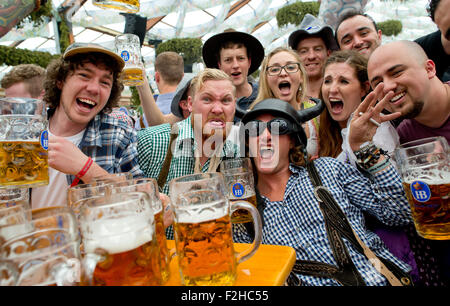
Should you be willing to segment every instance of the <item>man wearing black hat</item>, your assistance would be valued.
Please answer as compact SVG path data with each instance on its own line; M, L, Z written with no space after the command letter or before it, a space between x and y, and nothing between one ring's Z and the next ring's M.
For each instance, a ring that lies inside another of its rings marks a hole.
M289 37L288 41L289 45L292 49L297 51L306 70L308 78L307 95L318 99L323 78L323 67L327 58L331 53L333 51L338 50L338 47L334 37L332 28L322 22L311 14L306 14L300 25L300 29L293 32Z
M263 243L292 246L296 251L296 261L287 284L297 284L311 286L335 286L340 285L369 286L403 285L412 284L408 274L411 268L392 254L378 236L366 228L363 211L369 212L387 224L396 225L412 223L408 201L404 194L401 179L393 166L381 155L370 157L373 177L369 179L351 165L342 163L332 158L324 157L311 161L305 156L307 140L301 124L320 113L319 103L314 107L301 111L296 111L290 104L278 99L267 99L260 102L250 111L243 116L242 121L248 146L248 154L251 158L254 166L258 208L263 220ZM251 233L243 224L235 224L233 241L251 243ZM360 143L362 137L352 137L351 144ZM369 122L367 114L358 119Z
M242 32L238 32L232 29L228 29L221 33L215 35L210 38L204 43L202 51L204 63L209 68L216 68L221 70L228 74L232 79L233 83L236 88L237 105L242 109L246 110L255 99L258 91L258 87L256 83L252 83L247 80L248 76L258 69L264 57L264 49L261 43L252 35ZM235 117L235 121L239 119Z

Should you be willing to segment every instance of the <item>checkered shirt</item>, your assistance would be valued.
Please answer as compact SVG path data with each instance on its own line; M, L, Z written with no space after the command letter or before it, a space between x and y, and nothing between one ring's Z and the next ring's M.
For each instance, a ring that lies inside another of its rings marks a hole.
M138 131L138 144L139 164L145 176L157 179L162 168L163 163L168 150L171 128L170 124L164 124L152 127ZM176 123L178 126L178 136L172 145L174 151L166 181L161 191L167 195L169 192L169 182L173 179L186 175L193 174L195 162L194 154L197 143L194 137L194 132L191 123L191 117ZM237 157L239 152L237 145L229 141L225 141L221 156L232 157ZM202 172L207 172L210 162L209 158L202 167ZM166 232L168 239L173 239L173 232L170 226Z
M409 205L405 196L399 175L392 165L375 175L372 181L365 177L354 167L331 158L320 158L314 161L321 177L323 185L327 187L347 217L353 229L361 239L376 255L389 260L397 265L406 272L410 272L411 268L391 254L383 242L377 235L366 228L363 213L365 211L373 215L386 225L397 226L408 224L412 222ZM295 166L291 163L290 168L292 173L287 184L283 201L276 201L272 202L267 198L262 196L266 206L263 215L265 222L263 229L263 243L267 244L291 246L296 250L296 259L314 261L336 265L327 236L324 219L313 192L314 188L305 168ZM388 285L384 277L378 273L364 255L355 250L352 244L343 238L354 264L367 284L371 286ZM339 284L332 279L297 274L304 286L330 286ZM244 226L236 223L233 227L235 242L252 243Z
M136 177L142 177L143 174L138 165L137 138L136 131L124 121L115 118L105 113L101 112L88 124L79 147L83 153L92 158L94 162L109 173L130 172ZM67 175L67 179L69 186L76 176L71 175Z

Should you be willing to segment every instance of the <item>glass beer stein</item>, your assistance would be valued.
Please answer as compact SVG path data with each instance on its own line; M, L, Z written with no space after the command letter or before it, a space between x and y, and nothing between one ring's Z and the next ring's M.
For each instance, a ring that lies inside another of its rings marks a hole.
M227 159L222 161L220 167L220 171L224 176L225 182L228 192L227 191L228 198L231 202L231 205L238 201L246 201L250 203L255 207L257 207L254 185L254 180L253 173L251 169L251 163L249 158L237 158L235 159ZM251 222L252 218L248 211L239 209L234 212L231 218L233 223L242 223Z
M68 207L72 209L78 219L80 213L81 207L86 199L94 198L99 197L105 197L107 191L106 184L102 182L91 184L81 184L68 188L68 192L67 199Z
M115 286L130 286L161 285L161 275L159 247L156 241L154 217L147 194L141 192L131 193L115 193L106 197L87 199L81 209L80 224L82 240L85 254L83 261L82 285Z
M139 12L140 7L140 3L139 0L92 0L92 3L96 6L107 9L109 8L129 13L135 13Z
M144 67L141 61L141 54L140 41L138 36L133 34L123 34L115 37L115 49L116 53L120 55L125 62L125 66L122 72L122 81L123 85L130 86L136 86L144 84Z
M418 234L424 238L435 240L450 240L450 167L449 148L445 138L441 137L431 138L423 139L403 144L395 150L395 155L402 178L405 192L411 207L412 216Z
M131 180L133 179L133 175L129 172L123 172L119 173L112 173L105 175L95 177L91 180L89 184L93 185L106 184L120 182L124 181Z
M219 173L206 173L183 176L170 181L170 196L174 211L175 218L174 227L176 248L182 284L187 285L233 285L236 279L237 269L238 264L250 258L257 250L261 242L261 234L262 230L260 216L255 207L244 201L236 202L230 207L230 202L227 198L223 175ZM255 237L252 247L242 253L236 254L233 245L232 234L231 213L238 209L245 209L251 212L255 231Z
M47 130L48 126L46 108L45 103L41 100L22 98L0 98L0 187L36 187L48 184L48 134Z
M106 187L111 190L110 194L133 192L144 192L149 196L151 205L154 213L156 236L160 251L161 261L161 271L163 284L170 278L170 264L171 256L167 246L164 224L164 216L163 205L161 201L156 180L149 178L139 178L107 185Z
M80 264L81 260L79 248L79 242L72 240L72 234L63 229L39 229L11 239L0 245L0 285L17 285L21 286L42 285L76 285L80 279Z

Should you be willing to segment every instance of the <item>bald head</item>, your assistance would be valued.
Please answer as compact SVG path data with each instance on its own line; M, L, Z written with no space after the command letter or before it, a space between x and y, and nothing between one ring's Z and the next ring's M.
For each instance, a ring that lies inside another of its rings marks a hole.
M415 61L419 64L425 63L428 58L426 54L420 45L413 41L402 40L396 41L385 44L379 47L374 51L369 59L369 66L371 61L373 62L379 58L383 58L383 57L388 55L392 52L405 54L406 53L410 59ZM373 58L374 54L377 57Z

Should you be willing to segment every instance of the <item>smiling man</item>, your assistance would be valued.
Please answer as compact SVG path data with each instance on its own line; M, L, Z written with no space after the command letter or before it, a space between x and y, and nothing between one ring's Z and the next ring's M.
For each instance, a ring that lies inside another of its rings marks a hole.
M48 149L49 175L49 185L32 189L32 208L39 208L49 206L62 206L66 205L67 188L80 182L89 183L92 178L110 173L131 172L136 178L143 175L137 163L137 138L135 130L124 121L114 118L108 114L117 104L123 87L119 81L120 73L124 65L122 58L111 51L97 44L74 43L67 48L63 56L49 64L44 85L45 92L44 101L49 105L49 145Z
M384 94L393 91L394 95L386 107L391 112L401 112L401 116L405 118L397 128L401 143L423 138L437 136L445 136L450 143L450 86L441 82L436 75L436 69L433 61L428 59L422 48L416 42L406 41L397 41L381 46L375 50L368 62L368 73L370 83L373 89L380 83L384 83Z
M369 15L356 11L350 11L343 15L339 20L335 32L337 42L341 50L356 50L368 59L376 48L381 45L382 37L382 32L377 27L375 22Z
M331 27L325 24L311 14L306 14L300 25L300 29L291 33L288 40L289 46L299 54L302 63L305 67L308 79L307 94L309 97L318 98L323 79L323 68L326 61L331 52L339 49L338 48Z
M215 35L211 37L204 43L202 51L204 63L209 68L215 68L223 71L230 76L233 83L236 89L237 104L241 109L246 110L255 99L258 92L258 87L257 83L248 82L248 76L258 69L264 57L264 49L261 43L252 35L242 32L238 32L232 29L228 29L221 33Z

